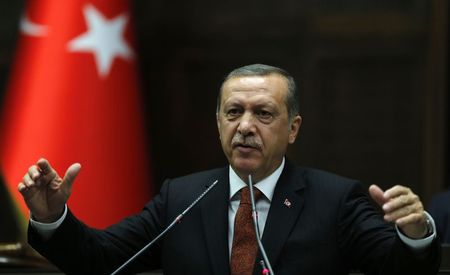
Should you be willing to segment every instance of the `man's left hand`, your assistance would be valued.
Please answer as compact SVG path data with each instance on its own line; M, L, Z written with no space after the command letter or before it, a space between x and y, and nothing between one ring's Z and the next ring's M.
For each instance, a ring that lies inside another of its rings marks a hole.
M396 224L407 237L414 239L419 239L425 237L427 233L427 228L426 215L424 211L423 205L418 196L408 187L397 185L383 192L383 190L376 185L371 185L369 188L369 192L372 198L380 205L384 212L384 220L388 222L392 222Z

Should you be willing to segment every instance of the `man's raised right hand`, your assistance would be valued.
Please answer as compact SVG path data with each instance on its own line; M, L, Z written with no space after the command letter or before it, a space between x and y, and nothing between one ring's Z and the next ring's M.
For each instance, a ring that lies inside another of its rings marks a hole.
M22 195L27 205L30 210L34 220L45 223L50 223L59 219L63 213L66 201L67 201L71 193L73 183L81 168L81 164L77 163L72 164L66 171L64 178L61 178L46 159L40 159L36 164L31 166L28 171L24 176L22 181L18 185L18 190Z

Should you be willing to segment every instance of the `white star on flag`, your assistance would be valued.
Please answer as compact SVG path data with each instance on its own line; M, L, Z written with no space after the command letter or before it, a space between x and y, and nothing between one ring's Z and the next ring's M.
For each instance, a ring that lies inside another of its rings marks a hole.
M68 42L68 50L72 52L91 52L94 56L98 72L101 77L107 76L111 68L112 63L115 57L121 57L127 60L132 58L133 54L132 50L125 40L123 34L129 17L125 14L122 14L110 20L106 18L92 5L86 5L83 10L84 16L88 27L88 31Z

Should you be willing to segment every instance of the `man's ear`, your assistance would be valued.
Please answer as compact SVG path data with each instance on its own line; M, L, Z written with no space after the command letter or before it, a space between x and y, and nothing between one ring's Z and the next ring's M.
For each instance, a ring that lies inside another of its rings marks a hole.
M216 113L216 120L219 137L219 140L221 140L221 136L220 127L221 125L219 117L219 113Z
M219 115L217 111L216 114L216 121L218 130L220 130L220 124Z
M296 115L292 120L291 123L289 135L289 144L293 144L295 141L299 132L302 122L302 118L300 115Z

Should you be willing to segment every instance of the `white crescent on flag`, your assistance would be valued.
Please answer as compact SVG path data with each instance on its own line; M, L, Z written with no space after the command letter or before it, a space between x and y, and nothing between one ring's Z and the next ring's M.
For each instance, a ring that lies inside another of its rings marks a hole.
M38 24L33 22L32 22L25 14L21 16L20 23L20 30L23 34L36 37L45 36L48 34L48 26Z

